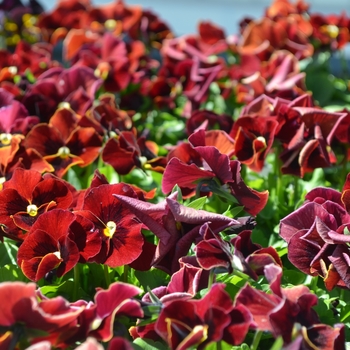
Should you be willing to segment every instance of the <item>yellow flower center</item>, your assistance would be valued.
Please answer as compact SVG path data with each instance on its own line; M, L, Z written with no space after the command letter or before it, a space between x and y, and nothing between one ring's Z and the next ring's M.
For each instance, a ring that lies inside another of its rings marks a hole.
M4 145L8 145L10 144L12 139L12 135L9 133L1 133L0 136L0 142Z
M112 221L109 221L106 226L106 227L103 231L104 235L109 238L112 238L116 230L116 223Z
M65 101L61 102L60 102L58 106L59 109L63 108L66 109L70 109L70 103Z
M38 209L36 205L32 204L31 204L27 206L27 212L30 216L35 217L37 215L38 211Z
M58 153L57 153L59 157L63 158L64 159L68 158L70 154L70 149L68 147L64 146L60 148L59 147Z
M116 28L117 24L117 21L113 19L108 19L104 24L106 29L110 31L112 31Z
M337 26L333 25L324 25L320 28L321 32L322 32L328 35L329 35L330 38L335 39L338 37L339 33L339 28Z

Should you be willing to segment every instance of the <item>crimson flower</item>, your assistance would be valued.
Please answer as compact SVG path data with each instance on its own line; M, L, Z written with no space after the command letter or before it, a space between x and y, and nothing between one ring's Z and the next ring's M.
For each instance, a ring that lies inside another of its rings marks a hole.
M284 174L291 174L302 177L307 173L312 171L316 168L322 167L328 167L336 161L335 157L330 147L332 139L336 131L342 120L346 117L346 113L333 113L310 107L296 107L292 108L299 114L299 123L298 128L293 137L280 155L283 164L281 169Z
M56 176L62 177L67 172L69 168L75 165L84 167L92 163L98 157L102 143L102 139L92 127L88 127L84 128L77 125L77 116L71 109L63 108L59 108L51 118L49 124L43 123L36 125L27 135L24 144L26 148L32 148L39 152L44 159L52 164L55 169Z
M325 285L328 290L332 290L335 286L350 287L350 274L348 262L350 258L349 245L350 240L349 235L346 234L350 226L350 216L348 212L349 206L349 187L350 179L349 174L347 180L344 186L343 192L339 192L330 188L315 188L306 195L306 202L298 209L281 220L280 225L280 235L288 244L288 258L295 266L305 273L314 276L320 275L324 280Z
M235 140L235 155L240 162L247 165L251 169L256 172L260 172L263 168L265 159L273 144L275 132L278 125L276 118L270 117L257 117L241 116L234 124L230 133L230 136Z
M234 307L231 299L227 292L224 291L225 285L221 284L214 284L203 298L199 300L175 300L164 304L161 312L155 326L156 331L168 344L173 349L184 350L194 346L198 349L203 349L212 342L217 342L223 340L233 345L237 345L242 343L247 333L251 320L251 316L247 309L243 306Z
M84 127L94 127L95 129L101 136L105 136L112 131L117 130L122 131L131 129L133 124L131 118L127 112L118 108L115 100L115 96L109 93L101 94L96 102L95 100L94 106L89 109L78 121L78 125Z
M158 148L154 142L146 141L144 137L137 138L134 131L122 131L109 139L105 145L102 152L102 158L104 162L111 165L118 174L125 175L129 173L134 167L142 168L144 163L148 160L156 157L157 149Z
M117 267L132 263L140 256L144 243L144 239L141 232L142 224L135 219L135 215L124 206L122 202L113 195L121 195L126 197L137 198L136 192L129 185L122 183L112 185L105 184L89 189L86 193L83 200L82 210L75 211L76 214L84 217L90 220L98 231L101 240L99 253L88 261L106 264L111 267Z
M290 51L299 58L303 58L311 56L313 53L313 47L309 41L305 33L300 29L299 24L296 20L292 21L287 18L289 17L278 17L275 21L266 17L258 21L251 21L244 30L241 41L239 44L238 49L240 54L247 54L256 55L263 60L267 60L276 49L282 49ZM300 15L299 18L303 18Z
M42 122L47 122L54 113L61 102L67 102L74 111L82 116L92 105L97 91L102 84L102 80L95 77L93 69L86 67L73 67L66 69L60 67L49 69L44 73L39 76L37 80L24 95L22 102L28 110L29 114L37 115Z
M18 167L14 172L12 178L3 184L3 189L0 193L0 222L6 235L16 239L23 239L20 230L28 231L42 213L46 212L52 209L68 209L72 203L73 197L69 189L64 182L50 174L41 175L39 172L32 170L26 170Z
M190 299L194 297L196 293L208 286L208 281L209 273L199 266L195 257L191 256L186 256L179 259L180 269L172 274L171 278L167 286L162 286L154 288L151 292L163 303L177 299ZM148 292L142 298L143 302L151 303L152 300Z
M139 220L145 224L159 239L152 265L161 269L171 274L179 270L179 259L187 254L192 244L201 240L204 227L207 222L210 228L215 232L219 232L238 223L239 222L223 215L211 213L203 210L197 210L184 206L173 199L178 194L176 194L157 204L148 203L140 200L117 194L114 196L119 200L135 214Z
M229 133L232 127L233 123L233 119L228 115L219 115L214 112L207 110L196 110L191 113L190 118L186 122L186 126L187 134L190 135L200 128L209 129L220 128L218 129Z
M270 284L271 294L255 289L248 284L239 291L235 298L235 306L243 305L248 308L252 316L251 328L263 331L269 331L276 337L281 336L284 342L284 348L289 350L314 349L335 349L344 350L344 332L343 325L337 325L333 328L329 326L320 323L317 314L313 308L317 303L317 296L310 292L308 288L302 285L286 288L281 288L282 269L275 265L267 265L265 268L265 276Z
M177 158L172 158L168 163L164 172L162 183L162 189L164 193L169 193L175 185L191 189L215 191L225 197L234 198L240 203L249 214L256 215L264 208L268 198L268 191L260 192L254 190L246 186L240 174L241 166L239 161L229 159L229 156L220 152L217 147L205 145L205 130L201 130L191 135L189 139L195 151L202 157L203 163L201 168L194 164L186 164Z
M36 285L33 283L26 284L22 282L2 282L0 285L0 294L1 300L7 301L3 303L0 312L0 347L9 349L12 343L12 347L25 338L34 343L45 336L50 338L54 342L58 339L62 331L70 330L77 326L77 321L78 317L83 311L83 307L71 306L63 297L57 297L52 299L40 300L36 292Z
M9 139L10 135L8 134L19 134L26 135L33 126L39 122L39 118L35 116L29 116L27 111L23 104L15 100L13 95L4 89L0 87L0 141L3 145L6 138L6 134Z
M78 322L79 326L69 333L61 335L59 344L63 347L82 341L91 336L100 341L106 342L112 339L115 330L118 326L118 317L142 318L144 315L139 301L134 299L135 296L141 293L141 289L132 285L120 282L116 282L111 284L107 290L98 289L93 301L79 300L71 304L73 307L84 308L83 312L79 315Z
M273 247L263 248L259 245L252 242L250 238L251 234L251 230L244 230L228 242L222 239L220 235L212 232L207 226L203 236L203 240L198 243L194 248L199 265L206 270L226 271L230 274L235 269L244 273L257 280L259 275L264 275L264 266L271 264L275 264L282 267L282 263L277 252Z
M51 271L55 270L58 277L62 276L72 269L79 261L85 262L98 253L101 246L100 239L98 232L94 231L93 225L85 219L78 218L72 213L66 210L56 209L41 215L32 227L24 241L19 248L17 257L18 263L26 277L34 281L38 281Z

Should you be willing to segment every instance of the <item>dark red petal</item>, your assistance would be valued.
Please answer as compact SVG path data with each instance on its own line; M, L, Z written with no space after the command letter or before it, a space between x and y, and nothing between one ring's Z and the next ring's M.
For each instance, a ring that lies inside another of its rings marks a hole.
M16 168L10 180L4 183L4 189L9 188L16 189L19 194L28 201L31 202L32 200L32 193L37 184L42 181L42 177L40 173L36 171L23 169L21 168Z
M181 187L185 187L194 189L199 181L205 179L211 179L215 177L215 174L211 171L201 169L194 164L188 165L184 163L177 158L172 158L168 163L165 169L162 180L162 191L165 193L170 193L176 184Z

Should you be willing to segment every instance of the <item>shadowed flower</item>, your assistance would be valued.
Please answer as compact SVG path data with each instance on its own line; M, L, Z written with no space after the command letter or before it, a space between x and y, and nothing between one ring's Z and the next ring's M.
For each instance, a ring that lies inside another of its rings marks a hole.
M306 196L306 202L299 208L281 220L280 225L280 235L288 244L288 257L292 264L305 273L314 276L320 275L324 280L325 285L328 290L332 290L336 286L338 286L350 288L350 273L349 269L350 253L348 244L350 241L350 237L347 233L349 229L350 216L347 211L349 202L348 197L349 177L341 193L330 188L323 188L319 187L309 192Z
M166 198L166 200L156 204L149 203L132 198L116 194L115 196L136 215L138 219L146 225L159 239L159 241L153 262L153 266L160 268L170 274L179 270L179 259L187 254L192 244L201 240L204 227L207 222L210 228L215 232L219 232L239 222L223 215L211 213L203 210L198 210L184 206L172 198Z

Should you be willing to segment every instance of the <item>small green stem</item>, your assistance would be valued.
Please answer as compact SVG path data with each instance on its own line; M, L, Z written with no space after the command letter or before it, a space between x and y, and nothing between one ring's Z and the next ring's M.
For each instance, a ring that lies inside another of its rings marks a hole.
M293 202L294 207L299 201L299 178L296 176L294 176L294 187Z
M257 350L263 333L262 331L256 331L253 341L250 348L252 350Z
M208 284L208 290L210 290L212 285L213 285L215 276L214 269L211 269L209 273Z
M123 276L123 282L128 283L128 279L129 267L128 265L124 265Z
M79 289L80 285L80 275L79 266L80 265L76 264L73 271L74 273L74 278L73 276L74 281L73 296L73 301L76 301L78 298Z
M222 350L221 341L220 341L216 343L216 349L218 350Z
M317 291L317 288L318 276L316 276L312 278L310 285L310 289L315 292Z
M103 265L104 267L104 273L106 284L107 289L110 286L111 282L111 280L109 274L109 270L107 265Z

